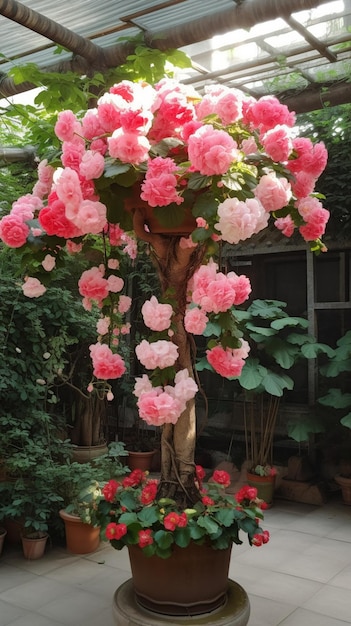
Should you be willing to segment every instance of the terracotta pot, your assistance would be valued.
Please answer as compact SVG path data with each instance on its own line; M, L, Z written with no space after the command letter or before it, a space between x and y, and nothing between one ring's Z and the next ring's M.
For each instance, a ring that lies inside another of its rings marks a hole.
M275 487L276 477L275 475L271 476L260 476L253 473L247 472L247 481L250 486L256 487L258 494L258 498L262 499L267 504L267 508L270 508L272 506L274 494Z
M98 549L100 542L100 527L95 527L89 524L83 523L79 517L68 513L63 509L59 511L59 516L63 519L65 526L66 546L69 551L74 554L86 554L94 552Z
M0 556L1 556L5 539L6 537L7 531L2 527L0 527Z
M351 505L351 478L345 477L340 475L336 475L334 478L335 480L341 487L343 502L348 505Z
M221 607L225 602L228 586L228 574L231 551L231 547L224 550L215 550L208 544L198 545L191 542L187 548L182 548L175 546L171 557L165 559L155 556L147 557L138 546L128 546L134 589L138 603L148 609L166 615L184 615L188 616L203 614Z
M29 560L35 560L41 558L44 554L48 537L48 533L37 532L39 533L32 533L28 535L22 535L21 539L22 541L22 546L24 557Z
M106 442L105 443L93 446L74 446L73 451L72 457L72 461L80 463L86 463L102 455L107 454L108 448Z
M127 461L128 467L132 470L136 469L140 469L143 471L150 471L152 466L152 462L155 452L156 451L137 452L139 451L128 451L128 457Z

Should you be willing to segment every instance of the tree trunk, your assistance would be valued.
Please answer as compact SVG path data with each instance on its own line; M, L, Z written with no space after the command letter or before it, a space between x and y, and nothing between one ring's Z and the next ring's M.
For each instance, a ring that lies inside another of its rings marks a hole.
M187 286L189 280L201 263L205 250L201 247L182 249L179 244L181 237L177 235L156 235L145 231L143 211L137 208L133 216L134 229L138 237L149 242L160 280L163 294L170 288L174 294L177 303L176 320L176 331L171 340L178 346L179 356L177 362L177 370L187 369L190 376L194 378L192 347L192 337L188 335L184 327L184 317L187 299ZM196 426L195 399L187 403L186 409L181 415L176 424L167 424L162 427L161 448L161 475L159 491L159 497L167 497L175 499L180 507L185 508L192 505L200 499L195 479L195 464Z

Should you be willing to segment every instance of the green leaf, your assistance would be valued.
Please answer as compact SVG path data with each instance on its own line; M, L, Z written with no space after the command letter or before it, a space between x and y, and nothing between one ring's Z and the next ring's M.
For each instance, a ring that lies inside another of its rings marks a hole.
M277 330L281 330L287 326L299 326L302 328L307 328L309 323L307 319L298 317L285 317L282 319L278 319L271 322L272 329L273 328Z
M327 345L320 343L308 343L301 346L301 351L305 358L316 358L320 354L327 354L331 358L333 358L335 351Z
M216 534L218 531L220 527L219 526L212 518L208 516L203 516L205 517L199 517L197 521L198 525L206 530L207 533L211 535L212 534Z
M119 523L123 523L127 525L125 526L130 526L130 525L138 522L138 518L136 514L137 513L125 512L121 514L119 518Z
M174 540L173 538L173 534L170 532L161 529L161 530L156 531L154 535L154 539L158 546L161 550L167 550L172 544Z
M267 369L260 364L258 359L254 359L249 357L246 361L239 378L239 382L241 386L245 389L249 390L253 390L258 389L261 385L263 379L267 372Z
M156 506L150 506L142 508L138 514L138 519L141 523L142 525L146 527L150 527L153 523L157 522L159 518L158 515L158 510Z
M188 527L181 528L177 528L174 534L174 540L176 544L180 547L184 548L188 546L191 540L191 535L189 527L187 526Z
M216 512L215 516L219 523L226 527L230 527L232 524L235 518L235 512L233 509L227 508L222 508L217 512Z
M349 413L343 417L340 421L341 424L346 427L351 429L351 413Z
M294 381L290 377L285 374L278 374L269 370L268 370L266 376L262 379L262 384L266 392L272 395L280 398L283 394L284 388L289 390L293 389Z
M325 406L330 406L337 409L341 408L346 408L351 406L351 393L342 393L340 389L335 388L331 388L325 396L318 398L319 403Z

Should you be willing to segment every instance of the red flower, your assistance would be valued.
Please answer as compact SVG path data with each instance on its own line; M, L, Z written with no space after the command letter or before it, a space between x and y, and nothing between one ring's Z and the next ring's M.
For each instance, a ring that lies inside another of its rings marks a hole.
M205 506L211 506L215 504L215 502L208 496L203 496L202 498L202 502L204 505Z
M214 481L215 482L221 485L225 488L229 486L231 482L229 473L225 471L221 470L215 470L212 477Z
M201 484L205 477L206 473L204 469L201 465L196 465L196 477L201 486Z
M256 546L260 546L268 542L270 537L269 533L270 532L266 530L259 534L260 533L257 533L255 534L252 540L252 544Z
M242 503L245 499L251 501L256 499L257 497L257 490L255 487L251 487L247 485L245 485L236 493L235 497L238 503Z
M124 479L122 483L123 487L135 487L139 485L145 478L145 472L139 469L136 469L132 471L130 475L125 478Z
M157 493L157 487L158 489L157 481L151 481L146 484L141 493L140 500L140 501L143 505L147 505L154 501Z
M165 516L164 521L163 519L164 526L167 530L174 531L178 524L179 516L176 512L171 512Z
M153 543L152 530L150 529L147 529L139 531L138 535L139 539L138 544L140 548L144 548Z
M178 527L183 527L187 526L188 522L188 520L187 516L185 512L184 512L179 515L178 523Z
M116 539L117 540L122 538L127 532L127 526L124 524L117 524L114 522L112 522L107 525L105 532L106 538L110 540Z
M116 481L112 479L106 483L102 489L102 493L104 497L105 500L109 502L113 502L116 492L120 484Z

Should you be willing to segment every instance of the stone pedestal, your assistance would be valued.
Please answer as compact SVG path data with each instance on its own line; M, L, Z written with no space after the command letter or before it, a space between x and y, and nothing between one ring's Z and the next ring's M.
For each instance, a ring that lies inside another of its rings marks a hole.
M147 610L141 607L137 602L135 597L132 579L129 579L117 589L114 595L113 604L113 615L117 626L160 626L164 625L169 626L188 626L246 626L248 622L250 613L250 606L247 594L243 588L237 583L231 580L229 582L227 597L224 605L215 611L197 616L185 617L161 615Z

